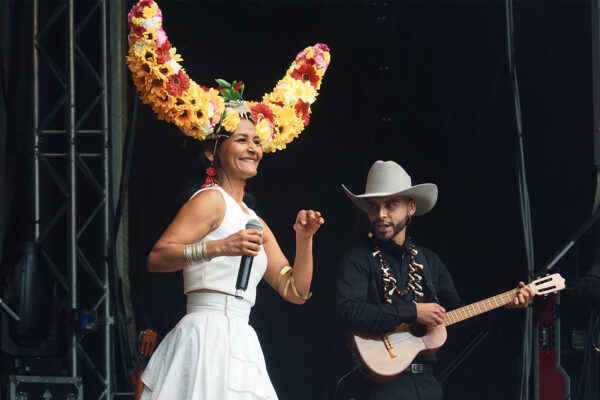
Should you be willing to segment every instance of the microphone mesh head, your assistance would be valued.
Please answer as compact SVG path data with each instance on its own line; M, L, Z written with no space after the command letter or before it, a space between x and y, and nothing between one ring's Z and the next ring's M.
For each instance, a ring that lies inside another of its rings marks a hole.
M250 219L252 220L247 221L245 228L248 229L256 229L261 231L262 233L263 228L261 223L259 220L255 219Z

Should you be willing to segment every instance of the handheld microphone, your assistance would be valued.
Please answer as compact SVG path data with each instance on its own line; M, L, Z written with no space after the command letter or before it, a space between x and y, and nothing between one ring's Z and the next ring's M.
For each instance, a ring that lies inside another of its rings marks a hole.
M244 254L241 258L239 270L236 284L236 288L235 297L239 299L243 299L244 293L247 288L252 266L253 261L253 257L245 255ZM262 232L262 224L257 219L251 219L246 224L245 229L256 229Z

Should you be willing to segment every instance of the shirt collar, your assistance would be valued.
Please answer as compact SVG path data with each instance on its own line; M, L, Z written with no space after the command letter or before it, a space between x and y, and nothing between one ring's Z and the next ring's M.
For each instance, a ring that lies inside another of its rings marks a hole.
M402 260L408 252L407 245L406 247L407 241L405 241L404 245L400 245L392 241L387 242L377 242L383 251L384 255L387 253L392 257L396 257Z

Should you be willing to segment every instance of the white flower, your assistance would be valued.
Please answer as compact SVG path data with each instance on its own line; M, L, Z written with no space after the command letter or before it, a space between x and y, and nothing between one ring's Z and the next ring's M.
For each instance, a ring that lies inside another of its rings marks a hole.
M200 128L205 135L207 135L213 133L213 129L211 128L208 120L206 121L200 125Z
M173 68L174 74L177 74L179 71L181 67L180 66L177 62L173 60L170 60L166 62Z
M148 19L140 19L140 25L146 29L146 30L155 29L161 26L161 18L156 16L153 17Z
M146 44L144 40L138 40L133 46L135 51L139 53L143 52L145 50L146 46Z

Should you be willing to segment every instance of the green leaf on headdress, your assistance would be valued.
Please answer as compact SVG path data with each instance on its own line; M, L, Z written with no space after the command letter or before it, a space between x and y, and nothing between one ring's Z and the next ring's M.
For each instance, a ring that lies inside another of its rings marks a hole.
M219 85L221 87L225 88L229 88L232 86L228 82L222 79L215 79L215 80Z
M234 81L231 84L226 81L222 79L214 79L219 85L221 89L220 92L221 97L226 101L239 100L243 100L242 96L243 92L243 87L244 87L242 82L240 82L240 91L234 89L237 84L238 86L238 81Z

